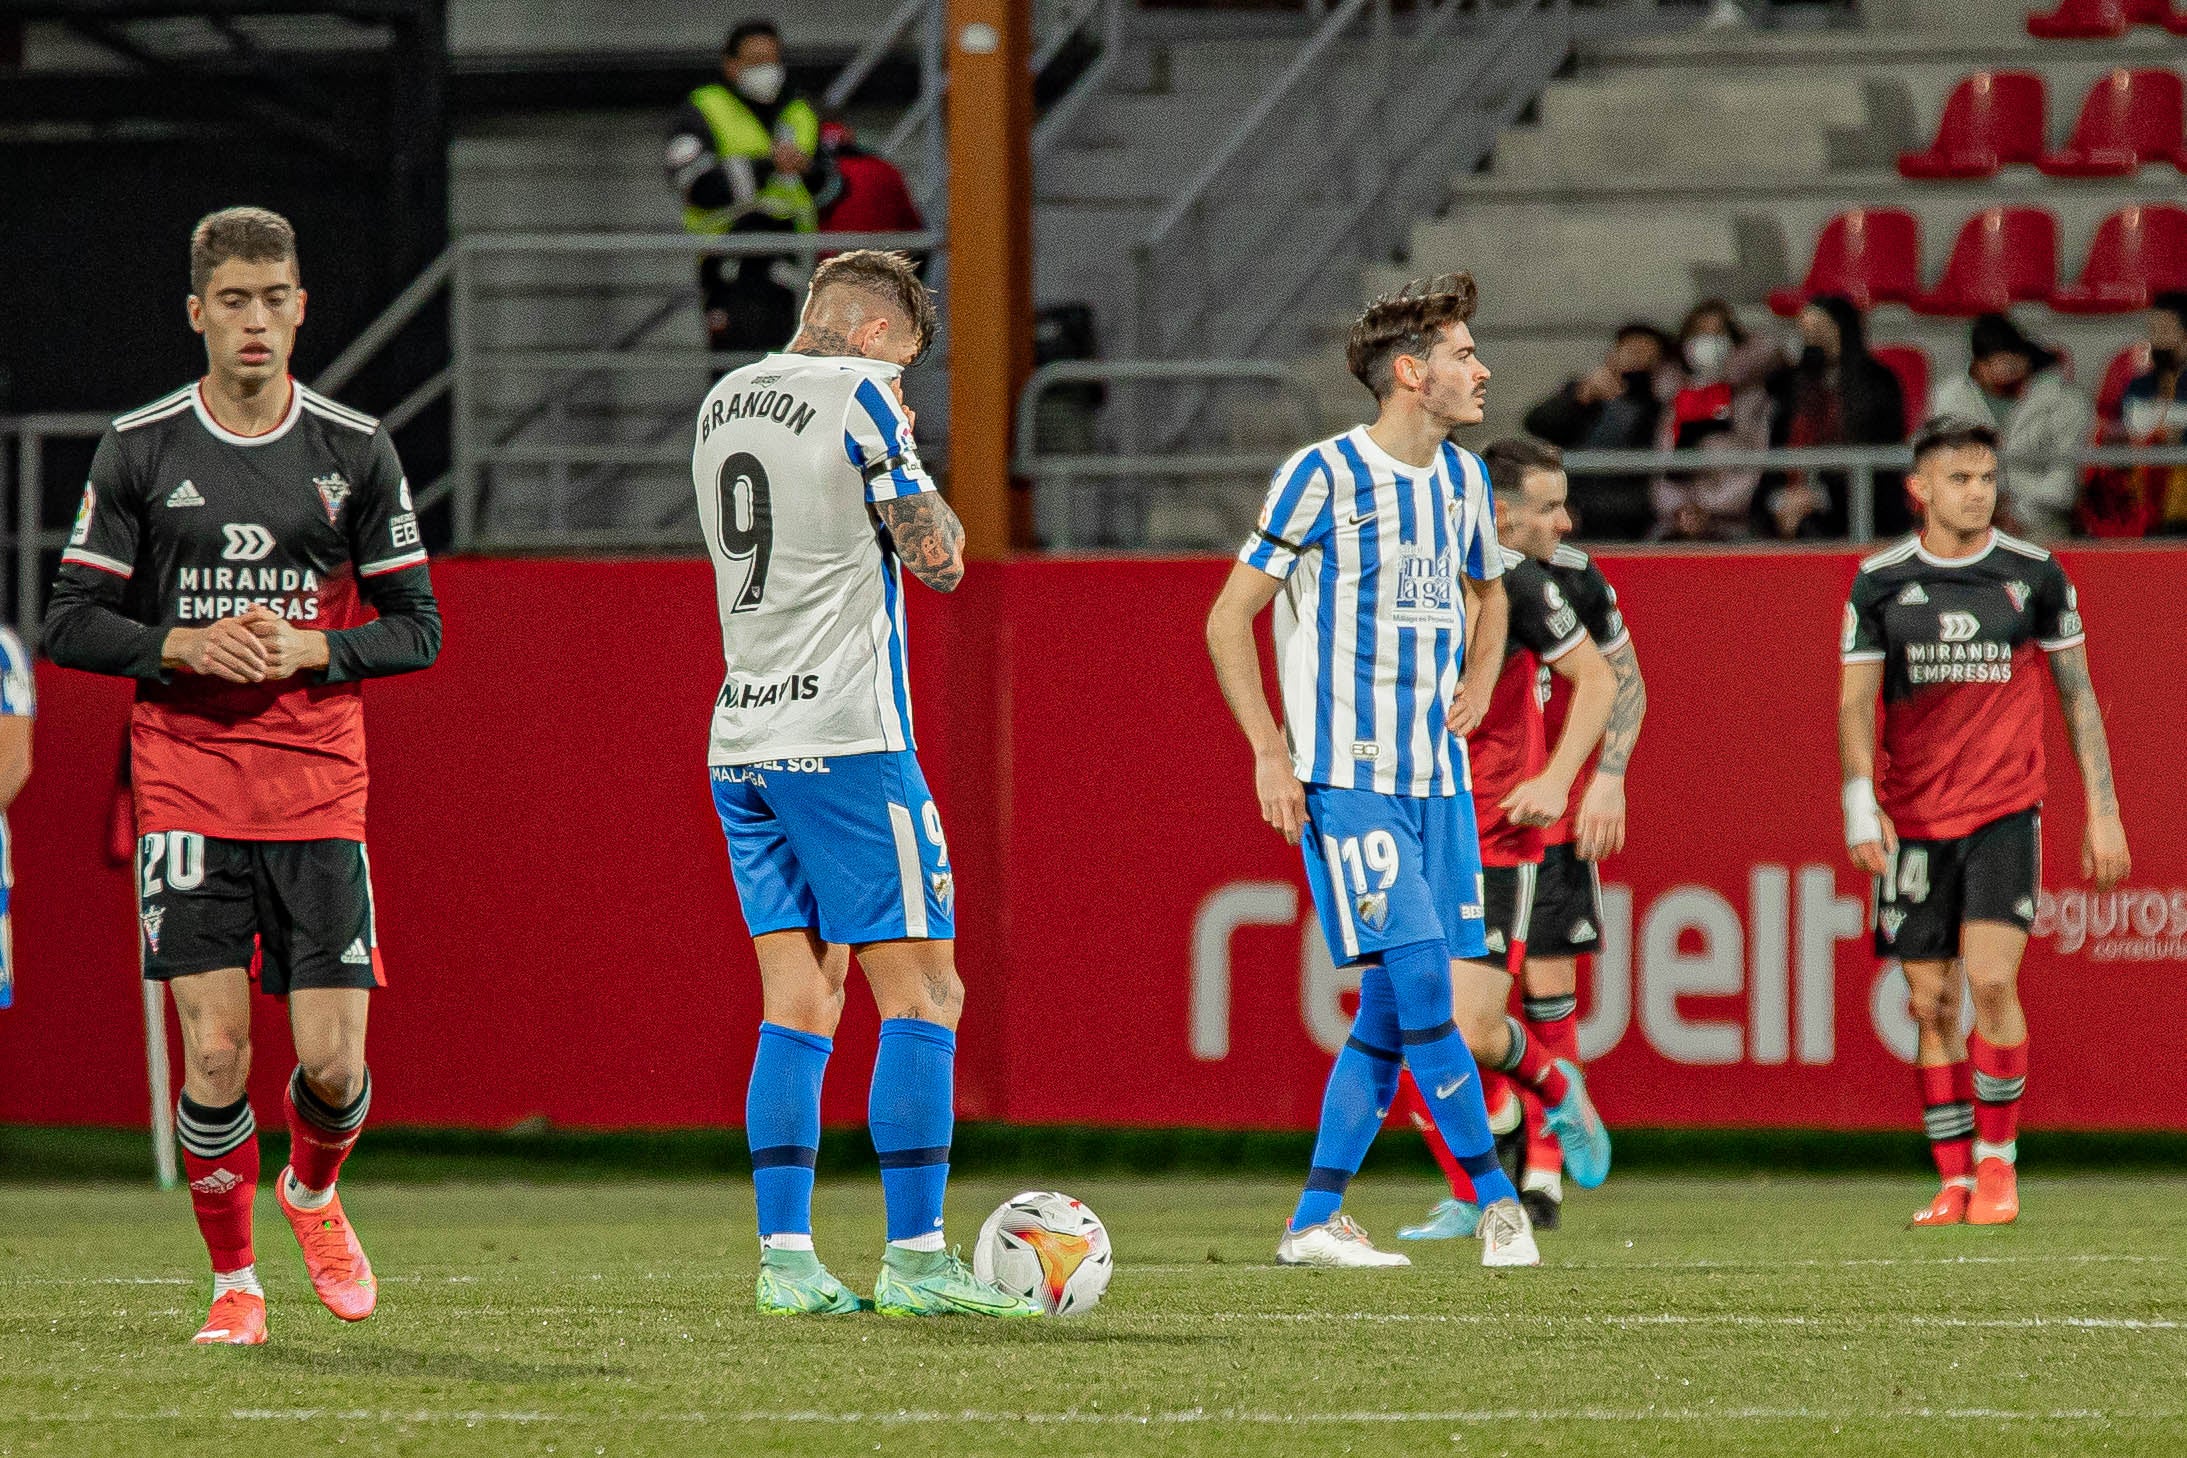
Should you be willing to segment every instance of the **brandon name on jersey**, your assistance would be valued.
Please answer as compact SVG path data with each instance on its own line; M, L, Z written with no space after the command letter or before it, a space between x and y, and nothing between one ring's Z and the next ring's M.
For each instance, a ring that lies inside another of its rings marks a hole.
M1444 441L1430 467L1410 466L1385 453L1361 427L1298 452L1275 474L1256 534L1239 553L1240 562L1285 582L1274 613L1277 670L1295 773L1304 783L1390 795L1445 796L1471 789L1465 746L1445 728L1445 713L1457 683L1466 630L1461 575L1485 582L1503 573L1486 472L1478 457Z
M893 546L875 519L875 504L937 488L918 460L910 420L895 396L899 367L858 357L774 354L722 378L698 409L692 470L701 524L715 571L726 673L715 707L707 762L715 767L804 757L899 751L913 747L901 581Z

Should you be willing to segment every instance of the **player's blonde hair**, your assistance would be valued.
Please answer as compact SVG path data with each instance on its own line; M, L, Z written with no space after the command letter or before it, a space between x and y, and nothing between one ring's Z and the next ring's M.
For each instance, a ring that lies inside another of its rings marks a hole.
M1438 331L1451 324L1469 322L1477 306L1477 289L1471 273L1457 272L1409 282L1399 291L1376 298L1353 325L1347 342L1346 359L1349 370L1380 402L1395 388L1394 361L1400 354L1424 358L1433 347Z
M226 261L267 262L293 261L297 258L294 228L286 219L271 210L253 206L235 206L208 214L193 227L190 242L191 293L202 297L216 268Z
M924 356L936 333L938 318L932 294L921 281L912 258L901 252L862 248L838 254L819 263L811 279L805 311L808 316L824 295L838 288L854 289L872 300L899 312L912 329L917 348L912 363Z

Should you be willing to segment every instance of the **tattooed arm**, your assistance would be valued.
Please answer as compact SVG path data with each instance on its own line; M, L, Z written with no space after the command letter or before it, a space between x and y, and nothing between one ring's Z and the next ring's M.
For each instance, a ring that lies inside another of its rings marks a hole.
M2086 792L2088 822L2083 841L2082 866L2084 876L2094 881L2100 890L2108 890L2125 879L2132 865L2119 808L2101 710L2092 685L2084 646L2076 646L2049 653L2049 662Z
M876 503L874 508L889 532L902 564L930 588L946 593L955 590L966 572L963 554L964 531L958 517L937 492L921 491Z
M1625 838L1625 774L1647 708L1646 688L1630 638L1603 655L1615 675L1615 691L1597 765L1583 798L1575 824L1577 852L1585 860L1599 860L1622 849Z

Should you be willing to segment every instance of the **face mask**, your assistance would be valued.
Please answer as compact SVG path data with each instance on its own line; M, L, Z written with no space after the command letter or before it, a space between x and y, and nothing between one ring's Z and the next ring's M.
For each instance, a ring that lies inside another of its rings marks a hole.
M744 67L737 76L735 87L749 99L761 105L771 105L781 93L786 77L785 67L777 63L761 63Z
M1720 378L1731 349L1731 342L1728 336L1716 334L1693 335L1684 345L1684 356L1690 372L1697 378L1706 382L1712 382Z
M2169 349L2153 349L2151 353L2152 366L2158 371L2168 373L2176 368L2179 362L2179 352Z

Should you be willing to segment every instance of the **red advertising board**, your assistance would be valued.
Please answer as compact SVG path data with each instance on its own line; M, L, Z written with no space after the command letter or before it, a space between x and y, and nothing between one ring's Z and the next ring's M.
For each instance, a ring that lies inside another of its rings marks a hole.
M757 1016L756 984L703 774L704 721L721 666L705 563L457 560L437 564L449 644L433 671L369 687L373 861L391 987L374 1006L375 1118L393 1123L615 1127L736 1124ZM959 1071L962 1115L1036 1122L1306 1128L1350 1002L1313 920L1297 855L1257 818L1247 757L1207 671L1200 623L1227 565L1201 561L1025 561L979 568L953 598L914 594L913 669L922 752L949 830L960 890L960 960L971 995ZM1866 947L1866 889L1840 849L1834 731L1837 625L1853 562L1848 554L1660 554L1609 559L1648 680L1650 712L1631 777L1629 849L1605 867L1605 954L1583 972L1583 1039L1605 1114L1626 1124L1904 1127L1914 1115L1903 999ZM2078 879L2081 797L2054 713L2041 915L2023 983L2034 1036L2026 1118L2038 1126L2187 1128L2187 833L2178 828L2177 644L2187 641L2187 552L2132 548L2067 554L2085 608L2136 864L2127 888L2099 896ZM34 776L13 810L17 1007L0 1014L0 1122L141 1123L146 1103L130 880L104 848L127 686L43 666ZM859 1120L875 1021L854 995L828 1085L827 1117ZM261 1008L254 1089L271 1104L290 1061L277 1005Z

